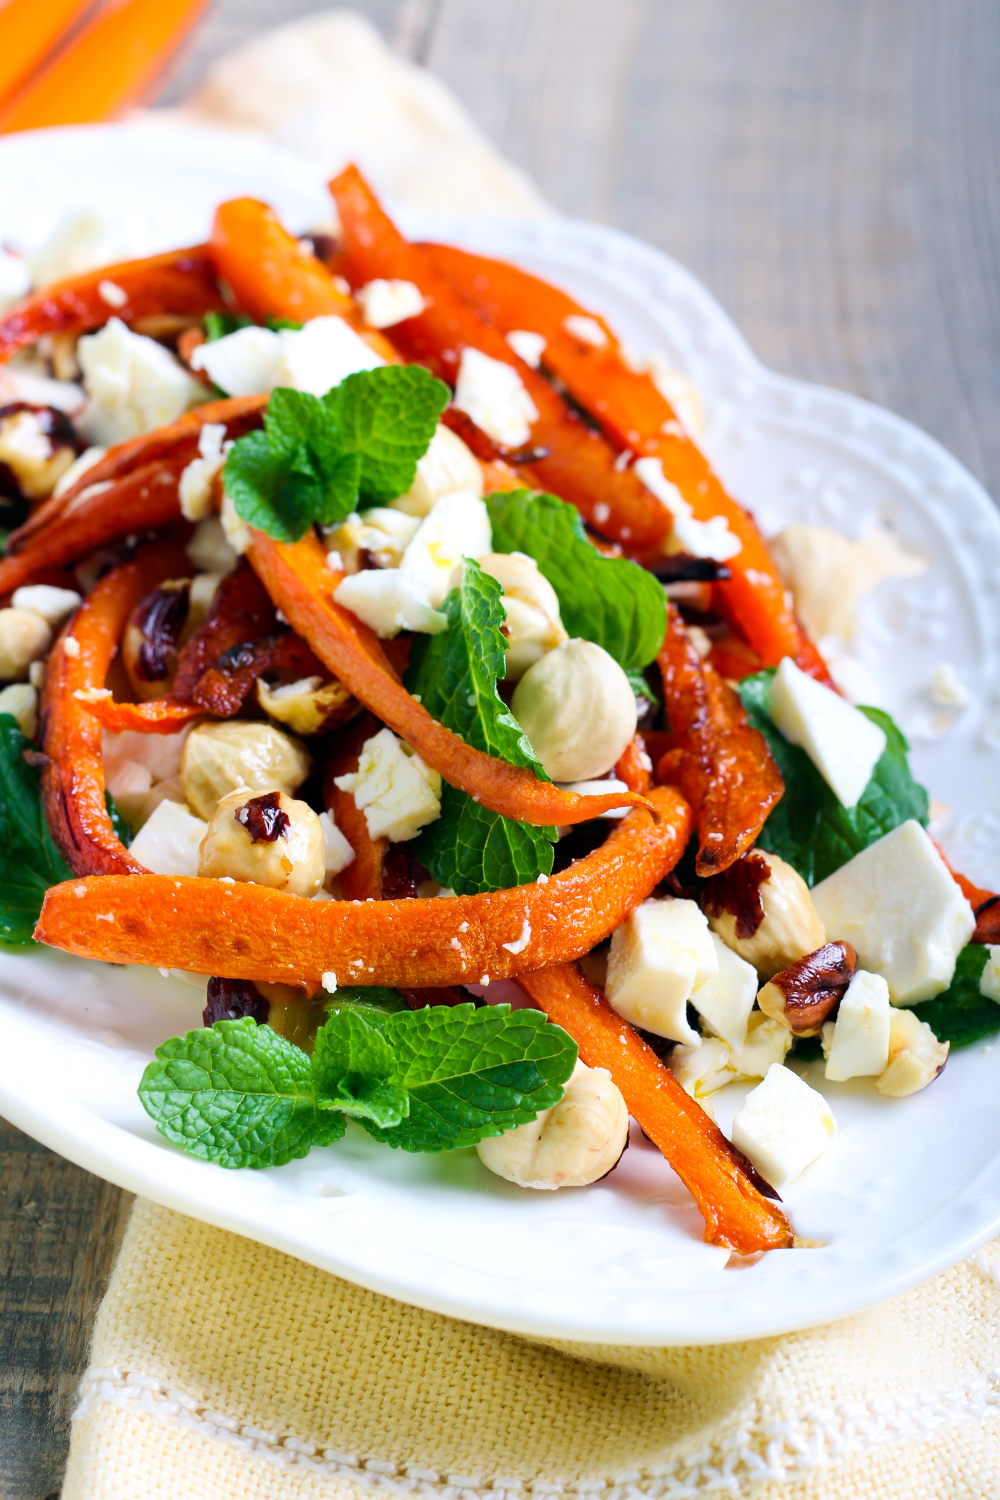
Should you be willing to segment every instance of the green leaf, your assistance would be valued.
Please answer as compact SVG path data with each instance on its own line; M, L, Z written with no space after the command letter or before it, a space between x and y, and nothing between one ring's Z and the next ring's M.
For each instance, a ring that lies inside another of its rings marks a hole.
M912 1006L915 1014L931 1028L940 1041L950 1041L954 1048L967 1046L1000 1030L1000 1004L980 993L979 984L990 952L985 944L969 944L959 953L952 982L947 990L935 998Z
M336 405L341 450L358 455L360 462L359 492L370 503L383 503L407 492L413 483L418 459L427 451L439 417L451 397L447 387L418 365L395 365L349 375L325 400Z
M533 558L558 595L562 621L570 636L585 638L603 647L625 670L641 669L655 658L663 643L666 624L666 605L663 587L651 573L627 559L605 557L589 542L576 508L549 494L520 491L494 493L487 497L495 552L521 551Z
M408 1116L410 1104L406 1091L399 1086L397 1065L393 1050L380 1029L366 1020L360 1008L334 1006L317 1035L312 1059L313 1077L321 1107L335 1108L348 1115L369 1120L382 1127L396 1126Z
M497 692L496 681L504 672L505 642L500 629L504 619L500 584L467 558L460 587L449 594L442 607L449 627L437 636L418 636L414 641L405 683L432 715L474 747L511 764L530 768L539 779L549 781L523 730ZM478 805L466 794L446 784L442 786L441 816L420 833L413 850L437 881L463 895L518 885L552 870L555 829L544 829L505 818Z
M477 1008L471 1005L433 1006L388 1017L384 1034L394 1050L400 1082L409 1095L410 1115L391 1130L361 1121L376 1139L409 1151L442 1151L468 1146L530 1120L559 1101L577 1060L577 1047L567 1033L533 1010L511 1012L507 1004Z
M913 778L908 765L906 740L889 716L876 708L864 707L860 711L884 730L888 743L857 806L846 810L805 752L784 739L769 717L770 686L774 668L744 679L738 689L750 721L766 738L785 785L784 796L770 814L756 843L794 866L810 887L820 882L861 851L910 818L926 826L928 811L927 793Z
M42 805L39 771L25 762L23 752L35 748L23 734L16 720L10 714L0 714L0 940L16 944L30 944L45 892L49 887L72 877L72 872L63 861L51 837Z
M644 672L638 669L629 669L626 674L634 694L638 697L644 697L650 702L658 706L662 706L662 698L650 684Z
M105 789L105 804L115 834L127 849L130 845L133 837L131 829L117 808L116 804L110 792Z
M313 1145L328 1145L341 1138L346 1127L341 1113L322 1109L317 1100L310 1057L268 1027L246 1018L222 1021L162 1044L144 1073L139 1088L139 1098L163 1135L174 1144L199 1157L229 1168L277 1166L306 1154Z
M214 342L243 328L253 325L253 319L245 314L214 312L207 312L204 318L204 325L207 342Z

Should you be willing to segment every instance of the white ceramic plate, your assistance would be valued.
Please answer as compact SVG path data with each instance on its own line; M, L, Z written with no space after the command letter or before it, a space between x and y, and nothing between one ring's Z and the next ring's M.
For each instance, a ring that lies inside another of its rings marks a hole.
M370 1288L436 1311L528 1334L620 1343L701 1343L772 1334L848 1314L937 1272L1000 1231L1000 1058L988 1042L956 1055L934 1087L905 1101L883 1100L865 1083L822 1085L841 1127L837 1147L793 1184L785 1199L799 1234L826 1242L824 1249L772 1253L750 1268L728 1270L725 1252L703 1245L694 1203L655 1150L637 1138L615 1173L596 1188L548 1194L524 1193L485 1172L473 1151L425 1157L389 1152L349 1125L345 1141L280 1169L228 1172L181 1155L160 1140L136 1099L136 1086L155 1044L200 1022L201 995L150 970L105 967L42 952L0 954L0 1109L10 1120L84 1167L159 1202L269 1244ZM995 695L1000 617L1000 519L976 481L929 437L886 412L846 395L786 380L763 369L705 289L665 255L606 228L554 218L527 222L433 221L406 213L409 231L464 243L536 269L603 312L636 350L664 349L702 392L710 419L705 444L724 479L770 531L793 519L832 524L858 536L881 519L931 562L923 577L884 585L865 607L860 653L881 685L884 702L915 737L915 771L949 809L938 828L957 863L984 883L1000 881L1000 704ZM0 141L0 238L32 246L69 210L96 208L121 234L122 252L145 253L204 237L215 201L247 191L269 199L293 228L306 229L329 213L317 170L262 143L162 127L46 131ZM972 692L965 712L934 711L926 692L931 669L950 661ZM721 1098L719 1121L726 1127L744 1092L734 1086Z

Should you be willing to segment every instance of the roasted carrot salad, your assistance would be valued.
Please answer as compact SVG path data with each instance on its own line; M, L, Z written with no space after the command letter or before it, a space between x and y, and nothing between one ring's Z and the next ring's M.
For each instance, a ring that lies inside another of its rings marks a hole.
M331 183L337 229L296 237L263 202L238 199L217 208L210 243L41 285L1 314L0 493L7 548L0 565L1 934L111 963L152 965L205 989L204 1027L161 1045L141 1081L140 1099L169 1143L226 1167L278 1165L343 1137L349 1117L381 1143L417 1152L474 1147L489 1170L529 1190L589 1185L616 1166L634 1120L695 1196L709 1241L748 1254L795 1243L777 1192L835 1144L835 1111L798 1064L900 1099L932 1083L954 1047L1000 1029L1000 900L954 872L927 833L928 796L910 775L904 738L886 712L856 705L815 642L845 599L830 533L789 526L769 548L748 511L728 495L696 442L697 398L678 374L626 350L603 318L519 268L402 236L354 168ZM713 1095L735 1079L752 1083L727 1138L714 1120Z

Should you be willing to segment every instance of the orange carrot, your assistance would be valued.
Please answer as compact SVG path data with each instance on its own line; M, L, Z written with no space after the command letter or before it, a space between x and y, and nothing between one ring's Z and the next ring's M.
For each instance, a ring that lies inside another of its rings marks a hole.
M93 700L85 705L87 711L108 733L119 733L127 731L168 735L173 734L204 715L205 709L198 703L180 703L168 698L143 702L117 702L111 698Z
M792 1246L792 1232L782 1212L753 1184L762 1181L699 1106L684 1091L635 1030L612 1010L599 991L585 980L576 965L566 964L518 976L519 985L551 1021L564 1028L578 1044L581 1058L590 1067L606 1069L624 1097L629 1113L661 1151L694 1197L705 1220L705 1240L743 1254Z
M86 4L88 0L48 0L41 6L37 0L8 0L0 9L0 101L5 102L37 66Z
M452 785L477 798L487 808L515 820L543 826L586 822L604 811L623 805L646 805L638 794L615 792L600 796L583 796L538 780L530 769L511 765L473 748L437 721L404 689L373 632L332 598L344 575L328 567L324 549L313 531L294 544L278 543L263 532L252 530L252 542L247 556L271 597L293 628L348 691L405 740Z
M178 568L183 554L179 543L163 538L140 549L134 558L101 579L65 627L49 656L41 704L41 746L47 761L42 770L43 799L51 833L66 863L78 874L120 875L145 870L127 851L115 833L106 808L100 725L77 694L103 690L107 672L132 609L149 591Z
M634 809L593 853L543 882L473 896L357 902L315 902L256 884L152 875L71 880L48 890L35 936L38 940L72 953L108 961L144 963L227 977L296 983L333 971L341 984L437 987L511 975L583 955L610 933L673 868L685 846L691 825L690 809L675 792L660 787L649 794L662 819L656 824L644 809Z
M632 791L645 795L652 784L651 763L641 736L637 733L614 768L614 774Z
M938 843L934 840L934 845L953 878L972 907L976 920L976 926L970 942L992 944L1000 943L1000 896L984 888L980 888L962 874L955 870Z

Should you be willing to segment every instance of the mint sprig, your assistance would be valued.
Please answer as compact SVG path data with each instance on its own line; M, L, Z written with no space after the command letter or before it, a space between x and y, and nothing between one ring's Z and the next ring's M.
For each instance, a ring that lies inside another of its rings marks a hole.
M354 373L321 397L281 387L272 392L264 417L264 428L238 439L225 462L224 485L242 519L280 541L297 542L314 522L327 526L343 519L362 502L383 503L405 493L413 483L417 462L427 450L439 416L449 398L448 388L419 366L386 366Z
M626 671L643 668L654 659L662 646L667 623L664 589L656 577L628 559L605 557L589 542L576 508L552 495L521 490L495 493L486 498L496 552L521 551L533 558L558 595L562 621L570 636L590 640L604 648Z
M930 1026L940 1041L950 1041L954 1048L966 1046L1000 1031L1000 1005L980 992L980 981L989 956L987 945L977 943L967 945L958 955L954 976L948 989L933 999L912 1006L916 1015Z
M24 760L24 752L35 748L22 732L16 720L10 714L0 714L0 940L14 944L30 944L46 889L72 877L72 872L63 861L50 834L42 803L39 771Z
M319 1030L312 1058L266 1026L247 1018L223 1021L164 1043L143 1075L138 1096L160 1131L170 1142L199 1157L232 1168L280 1165L343 1137L346 1116L353 1116L375 1139L411 1151L442 1151L470 1145L533 1118L559 1101L576 1061L577 1047L568 1035L535 1011L510 1012L510 1007L440 1006L411 1012L396 991L367 1001L364 991L347 991Z
M434 717L477 749L515 765L529 767L540 780L549 781L519 723L499 695L495 684L504 673L505 641L500 628L505 619L500 584L471 560L466 558L461 585L447 596L442 607L449 627L439 635L415 637L405 683ZM484 808L465 793L445 783L441 796L441 815L419 835L413 850L437 881L463 895L519 885L551 871L556 830L514 821Z

